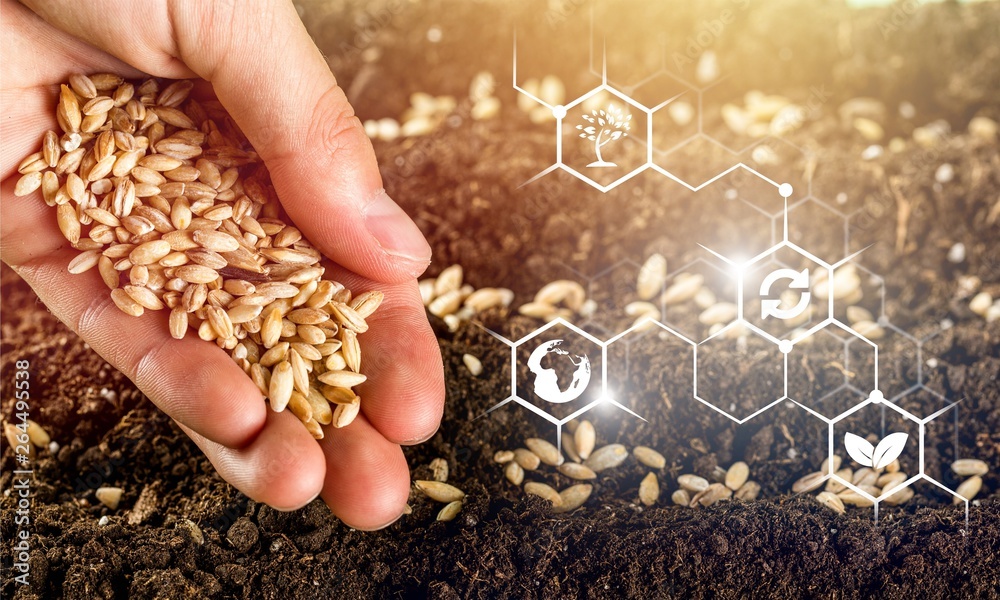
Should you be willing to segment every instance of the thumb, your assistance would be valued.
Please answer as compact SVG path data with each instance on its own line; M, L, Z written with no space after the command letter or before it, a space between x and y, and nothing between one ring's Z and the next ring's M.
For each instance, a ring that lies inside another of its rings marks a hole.
M207 2L192 0L154 3L102 0L79 6L58 0L27 0L27 4L49 22L85 39L140 69L157 76L178 77L191 72L211 82L218 97L265 162L284 209L308 239L330 259L366 278L396 283L419 276L430 262L430 247L415 224L384 191L374 151L363 127L289 1Z

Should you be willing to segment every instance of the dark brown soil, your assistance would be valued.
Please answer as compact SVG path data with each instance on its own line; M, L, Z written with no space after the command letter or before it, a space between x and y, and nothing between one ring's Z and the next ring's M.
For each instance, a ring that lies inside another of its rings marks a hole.
M41 450L35 465L30 586L17 586L8 575L0 588L6 598L346 598L369 597L493 598L998 597L1000 563L1000 322L985 325L957 295L959 275L974 275L1000 297L1000 227L995 218L1000 166L997 144L976 142L963 132L972 115L1000 116L999 9L993 4L925 6L898 19L892 9L852 12L836 3L781 2L735 10L737 21L712 43L729 78L705 99L705 131L724 137L718 105L757 88L805 102L817 85L832 95L790 140L800 149L776 144L786 162L760 170L805 192L807 164L815 159L812 193L824 204L806 204L789 218L792 237L821 256L844 256L843 234L829 234L825 204L852 213L850 252L874 243L858 262L885 278L886 315L921 344L895 332L880 341L880 388L902 391L922 379L946 401L925 393L906 397L907 407L928 413L961 398L958 412L927 425L926 472L952 488L959 483L946 467L956 456L981 458L993 467L968 519L943 490L922 482L911 502L883 510L876 524L869 508L837 516L806 496L791 496L791 482L817 468L826 454L826 424L786 402L739 426L692 399L691 347L652 333L610 346L608 361L629 368L614 371L610 385L646 423L604 406L590 412L601 443L645 444L667 455L661 502L649 509L638 503L638 484L648 470L633 460L601 476L583 509L559 516L507 483L491 455L534 435L551 439L555 428L513 405L474 419L510 394L509 350L477 325L452 333L434 318L444 357L448 399L441 430L430 442L407 450L414 478L428 478L430 460L443 456L469 500L455 522L435 523L438 506L414 494L413 513L380 533L361 533L342 526L319 501L290 514L251 502L223 481L184 434L124 378L49 314L23 282L2 267L2 413L11 414L14 361L30 360L33 415L62 446L55 456ZM364 119L399 115L412 91L465 95L472 74L488 69L498 78L503 119L472 123L463 107L433 136L376 146L388 190L416 219L436 250L431 275L457 261L473 286L509 286L523 303L545 282L564 277L586 282L601 308L587 328L605 339L630 325L620 309L634 298L635 262L658 250L674 269L707 255L697 244L725 251L769 246L771 226L724 196L731 187L773 214L774 189L735 174L695 194L649 172L604 195L559 173L519 188L553 156L551 126L529 127L510 90L511 29L517 23L523 76L559 72L574 94L584 91L586 64L566 67L572 55L588 56L572 29L590 10L570 2L566 26L548 26L536 3L439 2L424 6L390 2L387 8L305 2L301 12ZM731 343L708 348L698 376L738 411L752 412L779 384L765 345L752 340L744 350ZM688 34L736 3L622 3L622 9L597 16L608 32L609 69L647 56L624 35L629 13L682 47ZM914 126L944 117L957 133L931 149L914 147L870 162L858 158L866 144L837 118L837 106L856 96L875 96L887 106L886 135L908 137ZM826 333L789 367L792 395L815 399L843 383L845 360L851 382L864 389L872 357ZM701 511L670 506L667 497L684 471L705 475L743 459L763 489L757 502L725 502ZM675 170L713 174L735 161L711 144L698 146ZM539 326L533 320L494 311L481 324L516 340ZM11 573L14 498L0 498L4 570ZM92 491L103 484L126 489L119 511L98 504ZM680 332L703 339L692 313L667 318ZM896 246L900 197L912 205L902 246ZM474 379L461 363L464 352L481 357L485 375ZM936 186L933 172L945 161L955 167L955 181ZM968 258L958 265L944 259L954 242L964 242ZM546 470L530 476L564 488L570 480ZM855 399L833 398L816 405L835 414ZM2 488L10 490L13 459L4 451ZM901 100L917 107L913 120L896 115ZM911 427L886 412L885 431ZM429 27L441 27L441 43L426 41ZM899 23L883 37L878 23Z

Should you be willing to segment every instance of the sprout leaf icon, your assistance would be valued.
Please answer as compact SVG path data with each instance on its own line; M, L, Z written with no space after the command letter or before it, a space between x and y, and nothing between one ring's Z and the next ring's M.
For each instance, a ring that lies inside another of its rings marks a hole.
M863 438L848 432L845 436L845 446L848 453L853 460L862 465L876 469L882 469L900 456L908 438L908 434L901 432L892 433L884 438L875 446Z

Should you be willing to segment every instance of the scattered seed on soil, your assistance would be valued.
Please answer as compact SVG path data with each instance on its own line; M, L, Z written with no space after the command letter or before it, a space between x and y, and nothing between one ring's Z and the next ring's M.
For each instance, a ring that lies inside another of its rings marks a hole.
M638 446L633 449L633 454L640 463L651 468L658 469L664 468L666 461L664 456L655 450L645 446Z
M572 462L579 463L583 461L576 450L574 436L565 430L560 432L561 447Z
M637 294L641 300L648 300L652 298L661 291L666 279L667 271L667 262L665 257L660 254L652 254L645 262L640 269L637 278Z
M540 460L543 463L550 466L557 466L563 463L564 459L556 446L545 440L538 438L528 438L525 443L529 450L535 454Z
M757 482L751 481L747 481L735 492L734 497L741 500L753 500L758 498L762 487Z
M674 504L681 506L687 507L691 504L691 499L690 495L687 490L679 489L672 492L671 499Z
M749 466L744 462L740 461L733 464L728 470L725 475L725 485L731 490L735 491L740 489L746 482L749 476Z
M850 505L858 507L869 507L874 505L874 502L861 494L851 489L847 489L837 494L837 495L845 505Z
M520 486L524 477L524 469L516 462L512 460L506 464L504 471L505 476L513 485Z
M803 493L815 490L823 483L823 479L826 474L821 472L814 472L806 475L793 483L792 488L793 493Z
M112 510L116 510L118 507L123 493L123 489L119 487L100 487L95 490L95 496L103 505Z
M581 459L585 461L589 458L594 449L596 441L596 432L592 423L588 420L584 420L579 423L574 433L574 440L576 450Z
M885 498L882 502L892 506L897 506L905 503L911 499L916 494L911 487L906 487L895 492Z
M589 484L577 484L564 489L559 494L562 503L554 507L554 512L561 513L569 512L578 508L583 505L592 493L593 486Z
M562 505L562 498L556 490L547 484L539 482L526 482L523 489L525 493L537 496L550 501L554 507Z
M628 452L624 446L620 444L611 444L596 450L585 460L584 464L596 473L619 466L628 457Z
M442 521L447 522L453 520L460 512L463 506L463 502L459 500L450 502L440 510L436 518L437 521Z
M558 467L559 472L572 479L581 480L589 480L596 479L597 475L594 471L584 465L572 462L566 462Z
M690 492L696 493L704 491L705 489L709 487L709 482L704 478L691 474L685 474L678 477L678 484L684 489Z
M529 450L522 448L514 449L514 459L524 470L536 470L541 462L540 458L535 454Z
M691 499L691 507L699 506L708 507L719 501L732 497L732 491L724 485L720 483L713 483L698 493Z
M953 472L960 476L981 476L988 473L989 468L986 462L978 459L960 459L953 462L952 467Z
M507 463L514 460L514 452L507 450L500 450L495 453L493 459L496 463L503 464Z
M30 419L27 419L27 434L31 443L38 448L46 448L52 440L48 432L40 425L36 422Z
M842 462L842 458L838 455L833 455L832 470L830 467L830 458L824 459L824 460L821 466L820 472L825 473L835 472L839 470Z
M464 354L462 358L464 364L468 370L474 377L478 377L482 373L483 369L481 361L476 357L470 354Z
M452 502L464 499L465 493L461 490L449 484L436 481L422 480L418 480L414 482L417 488L423 492L428 497L439 502Z
M660 494L660 488L656 474L651 472L646 475L641 482L639 488L639 498L641 502L647 506L651 506L657 502Z
M449 467L447 461L442 458L436 458L431 461L430 466L434 480L442 483L447 481L449 473Z
M960 484L956 490L957 495L964 497L967 500L973 500L982 488L982 477L975 475L964 481ZM953 497L953 503L958 505L962 501L957 497Z
M844 501L836 495L828 491L823 491L816 496L816 500L821 504L839 514L844 514L845 510Z

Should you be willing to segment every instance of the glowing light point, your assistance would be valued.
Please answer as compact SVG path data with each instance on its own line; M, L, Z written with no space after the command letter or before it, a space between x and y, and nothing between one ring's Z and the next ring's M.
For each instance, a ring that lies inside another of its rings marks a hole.
M789 354L793 348L793 343L789 340L785 339L780 341L778 345L779 351L785 354Z
M567 110L565 106L561 105L558 105L553 107L552 111L554 116L557 120L565 118L567 114Z
M874 404L878 404L884 401L884 396L882 392L878 390L873 390L870 394L868 399Z
M791 196L793 192L793 189L791 185L787 183L783 183L779 185L778 190L779 193L782 197L787 198Z

